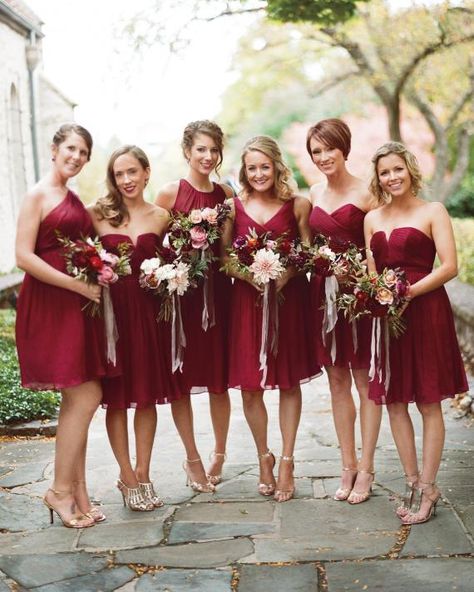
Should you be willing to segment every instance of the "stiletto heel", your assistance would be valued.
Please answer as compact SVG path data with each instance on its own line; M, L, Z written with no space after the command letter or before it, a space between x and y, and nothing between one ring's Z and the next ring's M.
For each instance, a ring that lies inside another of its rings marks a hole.
M145 500L149 501L156 508L162 507L164 504L163 500L157 495L154 489L154 486L152 482L147 482L143 483L139 482L139 488Z
M375 472L362 469L358 469L358 473L368 474L372 476L372 479L368 490L363 492L358 492L353 489L347 499L348 503L354 505L362 503L368 500L372 492L372 487L374 480L375 476Z
M95 521L88 516L82 514L77 518L73 518L69 520L65 519L65 517L61 515L60 511L54 507L51 503L47 501L45 496L43 498L43 502L49 510L50 518L50 524L54 524L54 513L56 513L65 527L70 528L84 528L91 527L95 525ZM68 491L60 491L49 488L48 490L55 494L56 496L63 495L67 495L72 493Z
M209 481L205 484L193 481L188 471L188 465L194 463L201 462L201 458L199 457L196 459L185 459L182 466L186 474L186 486L190 486L192 490L198 493L215 493L215 486L211 483Z
M140 487L134 488L129 487L120 479L118 479L116 485L122 495L124 506L133 511L139 511L144 512L153 511L155 507L152 502L144 498Z
M215 486L222 482L222 474L217 475L213 475L206 473L206 476L208 480L208 482ZM212 461L213 456L214 457L221 457L224 459L223 462L227 461L227 457L226 453L219 453L215 451L214 451L210 453L209 457L209 461Z
M441 493L436 486L436 482L422 482L420 479L419 483L420 487L418 489L419 497L419 501L415 512L409 511L409 513L401 518L402 524L409 525L419 524L429 521L432 515L436 515L436 510L437 504L441 497ZM430 500L426 513L421 513L421 509L424 499ZM429 487L434 492L434 496L431 496L427 491Z
M294 485L288 489L276 489L274 496L274 499L278 502L284 502L288 501L294 497L295 489ZM294 471L294 456L280 456L280 463L283 461L287 462L291 462L293 471Z
M342 470L344 472L350 472L354 473L351 485L350 487L346 488L339 487L334 494L333 499L337 501L346 501L350 494L356 478L357 476L357 468L343 467Z
M276 485L273 483L266 483L260 482L258 485L258 493L263 496L272 496L275 492ZM268 458L273 458L272 471L275 466L276 460L274 454L269 450L266 452L258 455L259 463L263 459Z
M417 474L411 475L405 474L406 481L405 488L405 493L403 499L403 503L396 508L396 513L399 518L406 516L410 511L413 504L415 495L417 488L419 477L419 473L415 473Z

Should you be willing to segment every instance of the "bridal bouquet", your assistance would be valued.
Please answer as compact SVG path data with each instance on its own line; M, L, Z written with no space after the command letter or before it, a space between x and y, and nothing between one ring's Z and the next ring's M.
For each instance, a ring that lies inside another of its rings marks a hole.
M198 279L202 280L203 292L202 327L204 331L215 325L215 316L212 279L212 275L208 271L211 262L217 259L211 247L221 237L222 227L232 208L226 203L221 203L212 208L193 209L188 213L177 212L172 215L168 237L171 249L177 253L185 263L192 267L196 265L195 259L199 259L199 275Z
M248 235L240 235L235 238L230 249L228 249L230 260L226 267L231 267L240 273L251 276L254 282L263 286L268 285L270 281L278 279L286 270L289 266L295 264L299 245L296 241L290 241L284 234L274 239L269 232L259 235L251 228Z
M400 316L408 300L409 284L404 271L399 268L393 269L386 268L379 274L375 273L365 274L361 276L353 283L351 292L343 293L338 300L337 304L339 310L343 310L346 317L352 320L364 315L369 315L376 318L386 318L391 335L397 337L401 335L405 329L405 324Z
M327 237L321 234L315 236L312 245L308 246L302 246L302 252L301 263L296 262L296 266L301 269L314 275L319 275L323 277L328 277L335 276L338 281L343 284L351 281L351 278L358 276L365 271L365 267L362 263L362 255L359 248L354 244L348 241Z
M182 372L183 357L186 340L182 319L180 298L190 289L196 287L206 271L206 262L194 257L186 257L169 248L161 248L154 258L145 259L141 264L139 282L141 287L150 291L161 299L160 310L157 320L171 321L172 325L171 333L172 363L173 373L178 369Z
M251 277L252 281L263 288L262 332L259 359L262 372L261 387L265 386L267 371L267 357L271 354L276 358L278 351L278 303L275 283L290 266L294 265L300 252L300 244L296 241L289 240L284 234L274 238L269 232L260 235L256 233L255 229L251 229L247 235L240 235L235 238L230 249L228 249L230 261L225 267L233 269L242 274Z
M67 272L72 276L87 283L103 286L102 296L107 350L107 359L115 365L116 361L116 350L115 346L118 339L118 334L109 287L121 277L130 275L131 271L129 251L130 245L125 242L117 246L117 254L106 251L99 239L85 238L73 241L57 232L58 240L63 247L63 255L66 261ZM101 304L89 300L83 309L88 311L91 316L101 315Z
M57 233L58 240L63 247L63 255L66 261L66 267L68 274L86 283L100 285L106 288L117 281L121 277L131 274L129 250L129 244L125 242L117 246L118 255L106 251L98 238L84 238L74 241ZM82 310L88 310L92 316L99 315L101 311L99 303L89 301Z

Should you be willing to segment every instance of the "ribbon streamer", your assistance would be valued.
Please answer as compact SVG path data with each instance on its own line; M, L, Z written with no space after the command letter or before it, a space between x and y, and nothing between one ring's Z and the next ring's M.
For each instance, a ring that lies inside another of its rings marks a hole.
M171 345L172 365L172 373L179 369L182 373L184 349L186 346L186 339L184 331L181 312L180 297L175 291L172 296L172 327L171 331L172 333Z
M390 382L391 373L390 366L390 337L388 323L386 319L374 318L372 322L371 351L371 359L369 373L369 378L371 382L377 376L379 382L383 382L386 395L387 394ZM385 368L383 368L382 351L382 342L383 346L385 359Z
M268 371L267 361L269 352L276 358L278 351L278 341L279 325L278 306L276 290L274 281L270 280L264 287L263 298L262 325L261 346L259 356L260 365L259 369L263 371L262 379L260 385L264 388L266 384L267 373Z
M215 312L214 301L213 278L213 270L208 267L204 275L203 288L203 299L202 322L202 327L204 331L215 325ZM205 251L201 251L201 259L204 260L207 256ZM212 261L212 254L211 259Z
M116 364L116 343L119 337L114 312L112 300L110 294L110 290L109 286L104 286L102 291L103 297L104 322L105 326L107 360L115 366Z
M326 335L332 332L331 343L331 359L334 364L336 357L336 342L334 330L338 318L336 300L339 289L339 285L336 277L333 275L325 278L325 299L324 312L322 326L322 337L323 343L326 347Z

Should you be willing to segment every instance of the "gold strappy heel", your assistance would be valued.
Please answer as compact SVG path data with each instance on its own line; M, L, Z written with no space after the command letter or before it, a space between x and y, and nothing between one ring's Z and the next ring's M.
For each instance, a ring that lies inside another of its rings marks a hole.
M410 511L413 504L415 495L417 491L417 487L419 480L419 472L413 475L409 475L405 474L406 481L405 486L405 492L402 504L396 508L396 513L399 518L406 516Z
M118 479L116 484L123 497L123 506L133 511L137 511L144 512L153 511L155 507L152 502L145 498L142 493L140 487L134 488L129 487L120 479Z
M274 496L274 499L278 502L284 502L288 501L294 497L295 489L294 485L290 488L285 490L283 489L276 489ZM287 462L291 462L294 471L294 456L280 456L280 463L283 461Z
M54 513L56 513L65 527L78 529L81 528L86 528L94 526L95 522L93 518L86 515L81 515L77 518L73 518L67 521L56 508L46 500L46 497L43 497L43 502L49 510L50 516L50 524L54 524ZM69 491L59 491L49 487L48 491L52 491L56 496L63 495L67 495L72 493Z
M276 485L273 483L264 483L260 482L258 485L258 493L263 496L272 496L275 492ZM266 452L258 455L259 462L265 458L271 457L273 460L272 471L275 466L276 460L274 454L269 450Z
M441 493L438 489L435 482L423 482L420 480L418 489L419 497L419 501L415 512L409 511L409 513L401 518L402 524L409 525L419 524L429 521L432 515L436 515L436 506L441 497ZM426 497L430 503L428 510L425 514L421 514L421 504ZM435 495L430 495L427 491L429 487Z
M213 475L206 473L206 476L209 482L210 483L215 486L222 482L222 474L217 475ZM225 460L223 462L227 461L227 457L226 453L221 453L214 451L210 453L209 457L209 461L212 461L213 456L214 457L221 457Z
M353 488L347 500L349 504L356 505L362 503L368 500L372 492L372 487L374 480L375 476L375 472L362 469L358 469L358 473L362 473L371 475L372 479L368 490L363 492L357 492Z
M357 468L343 467L342 470L344 472L350 472L354 473L354 477L352 483L350 487L346 488L339 487L334 494L333 499L337 501L346 501L350 494L356 478L357 474Z
M157 495L154 489L154 486L152 482L147 482L143 483L139 482L139 488L143 498L153 504L154 507L157 508L164 506L164 501Z
M192 490L198 493L215 493L215 486L211 483L209 481L204 484L196 481L193 481L188 471L188 465L194 463L201 462L201 458L199 457L196 459L186 459L183 462L183 469L186 474L186 485L191 487Z

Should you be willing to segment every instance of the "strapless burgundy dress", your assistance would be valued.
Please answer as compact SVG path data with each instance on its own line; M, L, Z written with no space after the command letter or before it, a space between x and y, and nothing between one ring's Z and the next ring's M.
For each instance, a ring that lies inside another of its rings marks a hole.
M325 278L316 275L311 278L311 303L313 334L315 356L318 363L324 366L332 366L355 369L368 369L370 364L370 351L371 321L367 318L363 318L356 321L357 333L357 347L354 346L352 326L340 311L334 330L336 345L336 354L334 362L331 357L331 350L332 338L331 334L326 335L326 344L323 343L322 333ZM319 234L339 240L352 242L358 247L363 249L365 245L363 227L365 212L354 205L349 203L338 208L330 214L317 206L314 207L310 216L310 226L314 235Z
M139 286L140 266L144 259L155 257L157 249L161 243L160 239L155 233L145 233L138 236L136 246L128 236L116 233L101 236L101 241L105 249L113 253L118 253L118 244L126 242L130 244L130 253L131 275L122 277L115 283L110 286L110 290L118 332L117 350L121 363L122 375L115 377L107 377L102 380L103 395L102 406L113 409L142 408L157 404L168 403L180 397L181 389L178 379L171 371L171 356L170 333L165 324L157 323L160 302L156 296Z
M402 316L406 323L406 331L398 338L391 338L389 344L390 380L387 393L382 380L375 379L369 383L369 398L380 404L399 402L434 403L468 390L467 380L456 335L451 307L445 288L443 286L413 299ZM434 241L421 231L412 227L401 227L393 230L388 239L383 231L376 232L372 237L371 246L378 271L381 272L385 267L394 268L399 267L406 271L407 278L412 285L431 272L436 252Z
M107 368L103 320L97 317L93 318L81 310L89 301L75 292L48 284L26 274L21 288L17 306L16 341L20 365L22 386L36 390L61 389L76 386L88 381L98 379L108 373L118 373L118 368ZM71 190L66 196L44 219L39 227L35 249L35 253L48 264L66 274L66 263L55 231L72 240L95 234L90 217L81 201Z
M309 285L306 276L297 276L290 279L282 291L283 301L278 305L279 324L277 356L268 355L268 369L265 384L261 385L263 373L260 369L259 357L262 333L262 295L247 282L235 279L232 291L229 338L230 342L229 386L245 390L256 391L264 389L290 389L319 375L321 371L313 356L311 335L309 302ZM257 223L246 212L240 199L234 198L235 208L234 237L247 234L254 228L259 235L270 231L275 238L287 232L287 236L291 241L298 236L298 228L293 209L293 199L286 202L274 216L264 225Z

